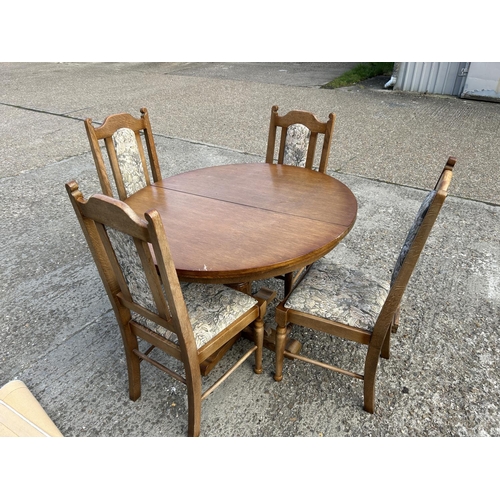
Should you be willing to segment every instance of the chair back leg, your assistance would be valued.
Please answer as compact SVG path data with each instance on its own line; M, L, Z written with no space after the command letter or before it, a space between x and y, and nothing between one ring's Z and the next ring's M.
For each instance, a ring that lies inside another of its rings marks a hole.
M263 319L259 318L254 321L254 334L255 342L257 346L255 353L255 361L254 372L257 374L261 374L263 370L262 367L263 345L264 335L264 324Z
M141 395L141 385L140 358L133 352L138 350L138 341L136 336L132 332L128 324L120 324L120 328L124 348L127 367L129 387L129 396L132 401L136 401Z

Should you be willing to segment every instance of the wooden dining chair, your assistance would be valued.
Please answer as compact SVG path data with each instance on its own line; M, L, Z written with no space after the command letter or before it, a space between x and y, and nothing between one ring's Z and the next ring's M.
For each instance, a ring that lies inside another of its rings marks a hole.
M335 119L335 114L330 113L328 121L322 122L313 114L307 111L293 110L282 116L278 115L278 106L272 106L266 157L266 163L275 163L275 153L278 148L277 163L304 167L312 169L314 165L318 136L323 135L323 141L319 166L319 171L325 174L327 170ZM279 145L275 144L279 127L280 131Z
M456 160L450 156L434 188L425 198L409 231L394 268L390 282L380 282L356 269L349 269L336 263L329 255L314 263L308 274L277 307L275 316L277 324L275 380L281 381L284 358L299 359L364 381L364 409L373 414L375 403L375 380L379 357L389 358L390 335L395 332L399 319L399 306L404 293L430 232L446 198ZM368 346L364 364L364 370L361 374L334 366L302 355L285 352L285 345L290 323L301 326Z
M278 114L278 105L272 105L266 156L266 163L275 163L275 158L276 149L278 154L276 163L313 169L317 146L318 134L323 136L322 150L318 168L321 173L327 173L328 163L335 120L335 114L330 113L328 121L322 123L313 113L299 110L293 110L282 116ZM306 274L310 266L308 266L297 271L274 277L284 281L284 291L285 297L291 291L300 278ZM280 129L278 145L276 141L279 128Z
M266 301L218 284L180 283L170 252L164 227L158 211L150 210L141 219L125 202L100 194L92 196L86 202L75 180L66 184L66 188L114 311L122 335L128 371L130 398L135 401L141 395L140 362L144 360L186 385L188 397L188 436L200 435L201 402L251 355L255 356L254 373L262 373L263 319L266 309ZM253 328L254 345L213 385L202 393L200 365L248 326ZM152 358L151 354L155 347L182 363L184 375ZM150 347L139 350L138 339L143 339ZM154 249L156 265L150 248Z
M103 194L114 197L115 193L111 185L109 172L111 172L115 182L116 190L119 199L123 200L145 186L158 181L162 178L147 108L141 108L141 118L136 118L127 113L109 115L101 126L94 127L91 118L85 119L85 127L99 178ZM109 161L105 163L102 152L102 147L105 147ZM146 159L144 144L148 153Z

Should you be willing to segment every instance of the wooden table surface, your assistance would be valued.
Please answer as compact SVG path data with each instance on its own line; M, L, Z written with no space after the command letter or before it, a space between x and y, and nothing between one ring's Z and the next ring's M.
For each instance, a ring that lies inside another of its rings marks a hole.
M304 168L291 166L259 163L215 166L200 169L173 176L141 190L127 199L126 203L141 216L149 209L156 208L161 215L179 277L183 281L230 284L254 281L288 273L314 262L334 248L352 228L356 219L357 200L347 186L330 176Z

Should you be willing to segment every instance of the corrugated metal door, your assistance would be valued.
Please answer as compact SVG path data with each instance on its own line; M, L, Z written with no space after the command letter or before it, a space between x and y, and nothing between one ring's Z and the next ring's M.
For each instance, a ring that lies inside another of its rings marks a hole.
M469 63L461 62L402 62L400 64L396 83L393 89L424 93L440 94L460 96L463 90L468 67Z

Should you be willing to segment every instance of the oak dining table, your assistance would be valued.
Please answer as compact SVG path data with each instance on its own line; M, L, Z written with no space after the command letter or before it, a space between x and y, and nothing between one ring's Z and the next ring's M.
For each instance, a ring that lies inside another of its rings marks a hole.
M313 170L295 166L263 163L242 163L206 167L171 176L147 186L124 200L141 218L148 209L156 208L162 219L172 255L180 281L227 284L250 294L252 282L285 275L285 294L290 290L292 273L311 264L329 252L349 233L355 222L357 214L357 201L350 188L333 177Z

